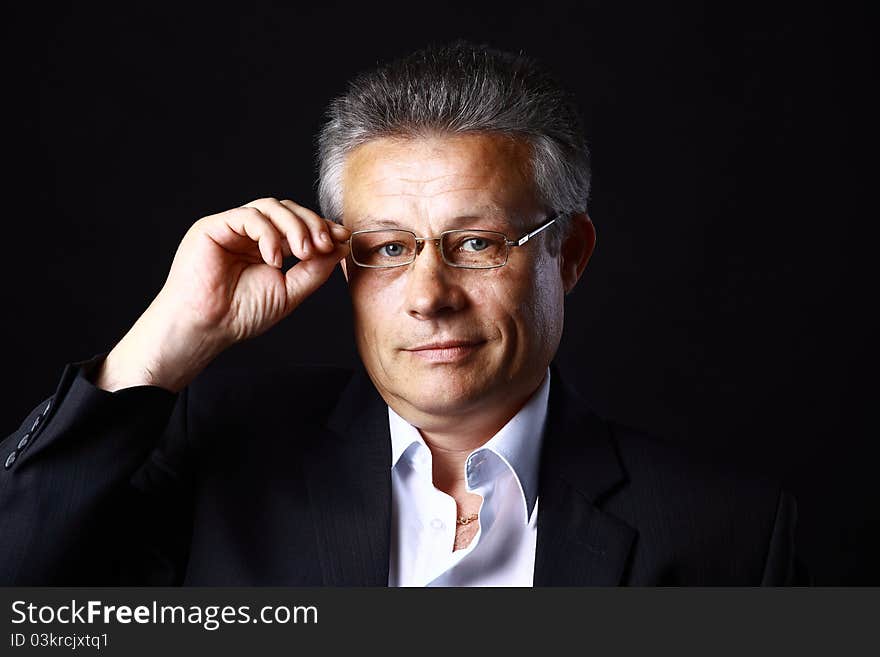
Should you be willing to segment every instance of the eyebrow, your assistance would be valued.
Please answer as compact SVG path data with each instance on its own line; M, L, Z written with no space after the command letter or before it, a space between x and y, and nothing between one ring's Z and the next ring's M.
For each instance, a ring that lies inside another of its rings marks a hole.
M517 220L515 216L508 218L499 206L490 205L492 206L482 206L474 209L473 211L455 216L449 219L447 223L453 225L457 224L462 228L462 222L474 220L481 221L487 220L496 222L500 221L511 222L516 226ZM410 229L397 220L386 218L380 218L369 215L362 215L360 218L360 223L368 225L373 228L392 228L410 230Z

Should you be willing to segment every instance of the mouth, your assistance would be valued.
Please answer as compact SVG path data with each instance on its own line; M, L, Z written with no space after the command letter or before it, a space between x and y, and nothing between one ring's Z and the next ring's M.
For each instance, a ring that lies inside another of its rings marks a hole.
M486 341L472 341L454 340L429 343L404 350L410 353L419 360L436 363L450 363L463 360L478 350Z

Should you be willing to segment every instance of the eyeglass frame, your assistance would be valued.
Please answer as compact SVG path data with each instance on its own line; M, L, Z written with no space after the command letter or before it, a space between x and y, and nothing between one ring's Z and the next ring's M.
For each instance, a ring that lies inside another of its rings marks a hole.
M453 229L441 232L439 236L433 237L419 237L411 230L400 228L381 228L361 230L352 232L346 243L350 244L355 235L361 234L393 231L410 233L416 241L416 248L411 259L407 262L391 265L368 265L360 263L355 258L352 250L351 254L352 260L358 267L377 269L390 269L409 265L413 263L424 247L424 243L430 241L436 243L442 259L444 263L451 267L465 269L475 269L482 270L498 268L507 264L510 253L510 247L519 247L527 243L530 239L544 230L561 218L559 213L554 213L548 221L516 240L510 240L504 232L480 229ZM491 233L502 236L507 247L504 262L495 265L483 266L470 266L451 263L447 258L442 246L442 241L445 235L453 233L466 233L473 232Z

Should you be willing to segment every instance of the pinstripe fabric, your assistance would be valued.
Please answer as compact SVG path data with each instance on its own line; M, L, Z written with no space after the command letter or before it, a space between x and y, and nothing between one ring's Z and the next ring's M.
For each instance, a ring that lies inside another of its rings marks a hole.
M391 487L391 448L387 409L362 368L355 373L319 367L236 372L213 366L179 396L149 386L108 393L89 384L88 375L101 357L66 367L44 418L33 428L49 401L42 402L0 446L0 462L10 459L10 467L0 467L0 585L186 584L191 585L383 586L388 582ZM534 585L734 585L806 583L805 572L794 558L795 501L775 483L739 473L638 430L599 418L563 382L558 369L553 367L538 486L539 504Z

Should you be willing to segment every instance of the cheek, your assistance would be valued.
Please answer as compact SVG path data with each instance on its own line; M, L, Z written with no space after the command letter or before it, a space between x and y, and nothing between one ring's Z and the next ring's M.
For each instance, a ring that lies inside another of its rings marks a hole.
M557 349L562 332L564 317L564 288L558 270L548 266L538 270L534 281L532 298L530 302L530 315L533 326L532 331L536 340L541 342L544 351L552 355Z
M525 271L512 270L517 276L501 281L496 281L486 287L486 303L493 308L498 326L506 333L505 338L509 343L506 348L523 359L530 359L543 350L539 345L551 345L558 341L562 322L562 294L558 274L546 266L538 266Z
M498 275L483 281L473 289L474 310L478 319L490 324L504 341L506 350L520 350L538 318L540 296L532 278L521 272L511 269L508 276Z
M367 338L365 346L377 347L383 336L387 337L391 329L400 322L401 291L395 278L383 275L383 272L369 272L372 276L353 275L349 282L349 291L351 299L356 338L360 340Z

